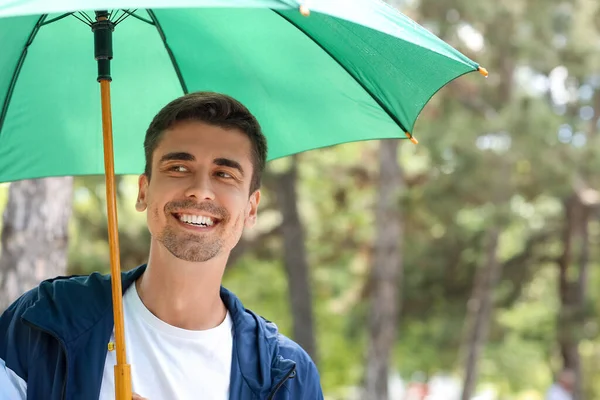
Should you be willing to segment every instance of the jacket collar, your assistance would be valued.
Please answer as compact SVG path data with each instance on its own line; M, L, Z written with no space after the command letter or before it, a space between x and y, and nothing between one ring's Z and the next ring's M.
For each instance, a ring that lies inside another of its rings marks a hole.
M71 343L89 332L96 326L109 321L110 325L109 336L114 324L110 276L94 273L87 276L60 277L42 282L37 289L37 301L23 313L23 319L54 336L63 343L68 351ZM279 355L279 340L277 327L244 307L240 300L231 292L221 286L220 295L232 318L234 329L234 349L232 369L238 368L249 388L260 397L266 393L294 367L295 362ZM123 293L145 272L146 264L126 272L122 272L122 285Z

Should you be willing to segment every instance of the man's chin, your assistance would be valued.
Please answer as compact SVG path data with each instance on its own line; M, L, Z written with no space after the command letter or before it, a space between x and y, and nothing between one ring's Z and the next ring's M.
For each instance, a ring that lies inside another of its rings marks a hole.
M221 247L214 244L208 244L204 245L196 243L184 245L180 242L174 246L164 243L163 244L170 253L175 257L183 261L197 263L206 262L218 257L221 252Z
M157 237L158 241L170 254L180 260L190 262L204 262L209 261L223 254L226 250L225 242L212 232L194 232L184 231L169 226Z

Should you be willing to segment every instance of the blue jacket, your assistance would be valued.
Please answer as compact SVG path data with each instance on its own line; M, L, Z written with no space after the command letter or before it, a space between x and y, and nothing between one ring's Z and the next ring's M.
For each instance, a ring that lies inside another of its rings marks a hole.
M110 277L94 273L89 276L61 277L43 282L36 288L26 293L8 308L0 318L0 400L22 399L18 389L27 393L27 399L62 400L98 400L108 344L114 325ZM234 333L230 388L230 400L256 400L260 399L287 400L323 400L317 369L307 353L298 345L278 332L276 326L244 308L238 298L226 289L221 289L221 296L233 319ZM122 274L123 292L145 271L145 265Z

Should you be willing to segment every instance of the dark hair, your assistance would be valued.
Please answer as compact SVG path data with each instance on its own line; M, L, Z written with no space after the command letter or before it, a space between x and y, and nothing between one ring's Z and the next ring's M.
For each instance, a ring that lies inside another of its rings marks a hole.
M246 134L251 141L253 173L250 188L250 194L260 187L262 173L265 167L267 151L267 141L257 120L245 106L233 98L223 94L211 92L196 92L187 94L172 101L159 111L152 121L146 133L144 142L145 160L145 173L150 180L151 176L152 160L153 153L160 141L164 132L178 122L184 121L195 120L228 129L235 128Z

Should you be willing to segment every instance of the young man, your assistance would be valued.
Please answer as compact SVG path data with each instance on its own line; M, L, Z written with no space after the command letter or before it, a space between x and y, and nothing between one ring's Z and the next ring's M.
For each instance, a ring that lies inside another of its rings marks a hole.
M136 398L162 399L232 399L317 400L323 398L317 370L310 358L297 344L277 332L276 326L246 309L236 297L220 285L230 252L238 242L244 229L255 225L260 197L260 183L267 152L266 140L256 119L242 104L223 94L200 92L178 98L163 108L148 127L144 144L147 167L139 179L139 193L135 209L146 213L151 242L148 263L123 274L125 328L128 362L132 367L132 387ZM85 277L59 278L42 282L39 287L26 293L6 310L0 318L0 399L114 399L114 352L106 350L114 338L110 277L93 274Z

